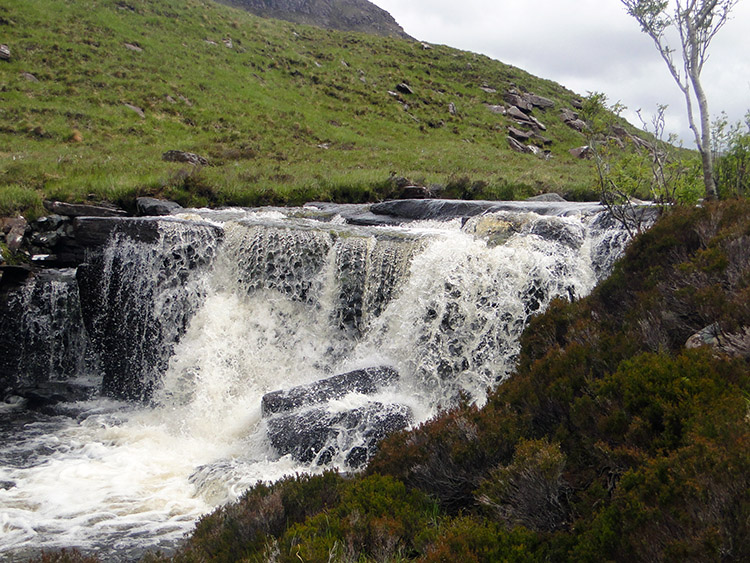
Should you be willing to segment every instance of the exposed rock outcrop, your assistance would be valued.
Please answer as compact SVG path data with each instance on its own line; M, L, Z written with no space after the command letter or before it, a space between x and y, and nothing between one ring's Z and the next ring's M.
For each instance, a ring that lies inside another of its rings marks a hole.
M366 0L218 0L222 3L237 7L262 17L274 18L302 24L313 25L324 28L368 33L383 36L412 39L388 12Z

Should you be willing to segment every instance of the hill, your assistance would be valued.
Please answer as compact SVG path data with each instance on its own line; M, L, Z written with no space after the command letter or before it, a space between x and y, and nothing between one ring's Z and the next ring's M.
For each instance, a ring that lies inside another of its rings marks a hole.
M217 0L223 3L243 9L259 16L279 19L296 23L319 26L328 29L368 33L377 35L407 39L411 38L388 12L365 0Z
M161 195L188 205L247 205L297 203L312 200L370 201L398 194L396 178L443 189L443 197L518 198L553 190L576 198L590 196L593 174L590 165L567 152L585 142L583 135L566 124L562 110L571 110L577 96L560 85L483 56L446 47L355 33L335 32L263 18L207 0L101 0L94 4L80 0L0 0L0 36L11 52L8 60L0 60L3 83L0 99L0 216L22 211L39 214L43 197L69 201L112 201L129 207L136 195ZM207 159L207 167L162 160L168 150L189 151ZM521 144L539 155L514 152L508 139L510 126L531 137ZM530 105L529 94L541 105Z

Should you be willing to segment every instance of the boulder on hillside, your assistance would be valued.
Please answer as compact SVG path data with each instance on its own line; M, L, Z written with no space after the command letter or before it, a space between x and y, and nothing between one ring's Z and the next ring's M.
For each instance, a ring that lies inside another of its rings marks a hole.
M11 57L11 53L10 49L8 45L3 44L1 45L0 46L0 60L4 60L8 61Z
M397 85L396 88L397 91L403 94L412 95L415 93L407 83L403 82Z
M162 160L168 162L179 162L188 163L193 165L206 166L208 165L208 161L206 158L194 153L178 150L169 150L162 154Z

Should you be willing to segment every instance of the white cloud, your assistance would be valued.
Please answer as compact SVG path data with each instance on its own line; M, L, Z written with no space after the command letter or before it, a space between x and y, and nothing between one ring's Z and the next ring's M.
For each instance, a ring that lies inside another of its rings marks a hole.
M620 101L630 108L626 116L637 124L634 111L641 108L646 116L654 113L658 104L669 105L667 127L677 133L689 144L692 140L685 115L684 100L649 38L641 32L636 22L626 14L621 2L614 0L464 0L458 4L453 0L371 0L376 4L390 12L409 34L421 40L482 53L545 78L552 79L583 95L590 91L605 92L611 101ZM713 116L725 110L733 122L741 119L750 107L750 2L738 2L732 18L715 38L710 50L711 56L703 72L703 79Z

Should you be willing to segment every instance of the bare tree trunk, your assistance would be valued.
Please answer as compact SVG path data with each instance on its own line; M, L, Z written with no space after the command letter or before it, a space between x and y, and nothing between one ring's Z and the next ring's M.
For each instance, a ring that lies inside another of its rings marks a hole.
M696 96L698 101L701 125L701 134L700 138L699 151L701 155L706 199L713 200L717 199L718 195L714 177L713 158L711 151L710 116L708 106L707 99L698 76L691 72L691 79Z

